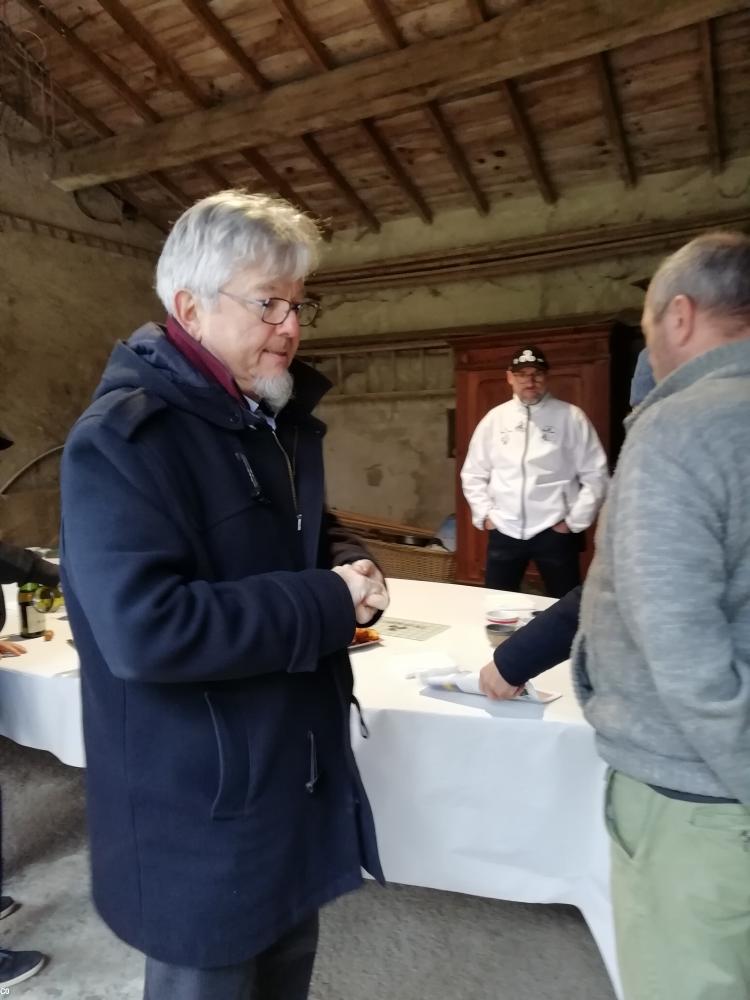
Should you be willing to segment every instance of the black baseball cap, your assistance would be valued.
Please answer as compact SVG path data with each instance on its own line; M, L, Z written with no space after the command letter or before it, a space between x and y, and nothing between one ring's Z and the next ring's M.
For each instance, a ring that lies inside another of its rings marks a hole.
M509 371L515 371L521 368L531 366L538 368L545 371L549 370L549 365L543 352L535 346L526 346L515 353L509 366Z
M10 447L14 444L13 440L8 436L0 429L0 450L6 449Z

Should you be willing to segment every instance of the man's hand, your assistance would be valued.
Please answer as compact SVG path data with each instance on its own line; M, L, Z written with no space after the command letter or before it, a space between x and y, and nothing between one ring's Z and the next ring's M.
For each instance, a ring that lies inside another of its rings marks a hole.
M389 603L389 599L381 573L370 560L358 560L355 564L336 567L331 571L342 577L349 590L355 610L355 616L358 624L362 625L370 621L377 610L385 611ZM375 573L367 575L360 569L355 569L357 563L369 563Z
M379 583L386 590L385 580L381 571L371 559L360 559L348 564L359 573Z
M561 533L571 533L571 530L565 521L566 520L562 520L556 524L552 526L552 530Z
M5 640L0 640L0 656L8 655L9 656L18 656L28 652L24 646L17 643Z
M479 686L482 693L492 700L502 700L515 698L522 689L522 686L514 686L507 683L500 673L493 660L481 669L479 676Z
M489 518L485 518L484 525L484 529L488 531L493 530L494 530L495 527L493 523Z

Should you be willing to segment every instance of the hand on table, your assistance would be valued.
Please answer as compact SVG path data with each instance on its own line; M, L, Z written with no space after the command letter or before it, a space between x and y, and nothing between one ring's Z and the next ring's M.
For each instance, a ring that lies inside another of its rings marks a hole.
M8 655L9 656L18 656L28 652L24 646L14 642L6 640L0 640L0 656Z
M565 521L563 520L552 526L552 530L559 533L571 533L571 530Z
M358 624L362 625L371 620L377 610L385 611L388 606L389 599L382 574L371 560L361 559L350 565L334 567L332 571L342 577L349 590L355 610L355 616Z
M503 678L494 662L492 660L481 669L479 676L479 686L482 693L492 700L503 700L515 698L523 688L519 686L510 685Z

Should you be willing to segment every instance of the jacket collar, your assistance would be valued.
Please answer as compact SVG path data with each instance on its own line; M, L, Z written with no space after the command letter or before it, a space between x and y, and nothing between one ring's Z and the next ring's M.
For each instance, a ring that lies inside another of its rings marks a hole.
M518 396L514 392L512 400L515 404L517 409L521 411L531 410L533 412L538 412L551 397L549 392L545 392L541 399L536 403L532 404L523 403Z
M702 380L709 378L720 378L744 375L750 376L750 338L744 338L713 349L685 363L656 384L640 405L633 410L625 420L625 426L628 430L634 421L650 408L661 401L677 393L685 390Z

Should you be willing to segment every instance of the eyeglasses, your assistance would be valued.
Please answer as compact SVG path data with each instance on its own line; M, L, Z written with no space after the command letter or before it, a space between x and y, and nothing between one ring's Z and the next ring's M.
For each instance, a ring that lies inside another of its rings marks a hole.
M281 297L271 297L263 299L246 298L221 290L219 294L226 296L243 305L254 305L262 307L261 320L270 325L280 325L284 323L291 311L295 311L300 327L312 325L320 310L320 304L312 300L305 300L295 303Z
M532 373L513 372L514 377L520 381L541 381L546 377L546 373L542 371L536 371Z

